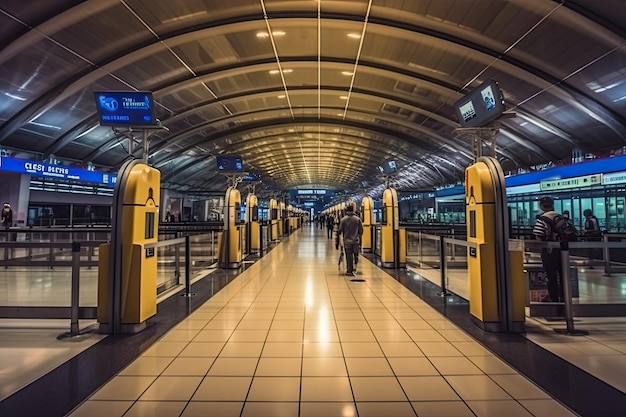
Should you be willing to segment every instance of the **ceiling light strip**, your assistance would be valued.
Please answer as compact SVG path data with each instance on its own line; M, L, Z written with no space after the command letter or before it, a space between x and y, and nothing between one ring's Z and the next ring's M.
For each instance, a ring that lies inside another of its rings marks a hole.
M362 51L366 31L371 11L372 5L373 0L369 0L367 11L364 19L364 23L361 35L361 37L357 54L351 79L346 102L344 110L343 119L344 121L346 118L348 109L350 101L359 62Z
M312 183L311 177L309 171L308 166L306 162L306 158L302 147L302 142L300 141L298 141L301 153L303 160L304 165L306 174L310 183Z
M502 55L505 55L509 52L532 32L540 25L545 21L563 5L559 4L550 11L530 28L514 42L499 56L495 58L484 68L479 72L461 88L460 92L467 88L484 73L495 64L495 62L501 59Z
M201 84L220 104L226 111L230 115L234 115L230 110L208 86L205 82L200 80L197 74L174 50L171 49L167 43L160 39L159 35L126 3L126 1L122 0L122 3L149 32L180 62L193 77L198 80Z
M282 67L279 56L277 50L275 41L267 13L265 5L265 0L260 0L261 5L266 26L269 36L278 67L283 86L286 96L286 98L292 118L295 119L295 117L292 106Z
M321 1L318 1L317 19L318 31L318 120L322 119L321 118ZM320 173L321 163L321 125L318 121L318 164L317 162L318 170L318 177Z

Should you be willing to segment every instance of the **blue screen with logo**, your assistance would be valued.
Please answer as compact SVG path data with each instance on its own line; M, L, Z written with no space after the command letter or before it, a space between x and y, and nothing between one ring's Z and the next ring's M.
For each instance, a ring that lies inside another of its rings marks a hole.
M104 126L118 126L131 127L156 126L156 119L154 115L154 106L153 97L151 92L136 92L132 91L120 92L110 92L94 92L95 100L99 116L100 124Z
M243 171L243 162L241 156L217 156L216 159L218 171L222 172Z

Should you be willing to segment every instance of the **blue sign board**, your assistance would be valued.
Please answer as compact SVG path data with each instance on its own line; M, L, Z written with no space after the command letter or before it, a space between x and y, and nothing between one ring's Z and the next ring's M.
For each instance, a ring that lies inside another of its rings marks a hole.
M0 157L0 171L5 171L31 175L41 177L52 178L90 183L96 183L101 185L114 187L117 179L117 174L104 173L77 168L19 159L4 157Z
M147 127L156 126L156 119L154 113L154 106L153 97L151 92L137 92L133 91L119 92L94 92L96 106L98 111L100 124L104 126L133 127Z
M260 174L258 173L250 173L248 174L243 176L242 178L242 182L253 182L260 181Z

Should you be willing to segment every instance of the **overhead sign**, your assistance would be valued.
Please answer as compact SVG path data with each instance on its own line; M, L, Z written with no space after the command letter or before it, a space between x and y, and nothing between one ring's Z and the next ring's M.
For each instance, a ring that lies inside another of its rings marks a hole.
M231 155L222 155L216 157L217 168L219 172L243 172L243 161L241 156Z
M327 190L323 190L317 189L313 190L309 189L298 189L297 192L298 195L325 195Z
M621 184L626 183L626 172L617 172L619 173L603 174L602 183L605 185Z
M505 110L505 106L502 93L496 81L489 79L477 88L469 93L456 102L454 106L456 110L458 120L461 127L481 127L492 121L501 115Z
M113 187L116 183L117 175L115 174L105 173L72 167L19 159L7 157L0 157L0 171L12 172L42 177L59 179L99 184Z
M132 127L152 127L157 125L154 110L154 106L153 97L151 92L121 91L109 91L105 92L94 92L95 100L101 126Z
M584 187L588 187L602 184L602 174L595 174L591 175L571 178L550 180L545 180L540 182L541 191L550 191Z

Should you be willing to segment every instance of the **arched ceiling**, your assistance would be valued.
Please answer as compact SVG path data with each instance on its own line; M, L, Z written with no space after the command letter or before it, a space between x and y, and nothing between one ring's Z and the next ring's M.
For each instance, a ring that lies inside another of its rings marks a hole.
M222 154L242 154L246 170L259 172L267 189L322 187L353 192L384 183L376 168L385 160L396 159L400 171L393 184L400 189L425 189L458 181L474 158L470 138L459 133L453 103L489 78L499 81L510 114L497 122L496 155L506 171L570 159L572 148L603 155L626 144L626 2L619 0L343 0L51 0L31 2L4 0L0 6L0 146L14 156L28 156L114 171L127 159L143 157L142 132L121 132L99 126L92 92L106 90L153 90L160 122L169 129L151 133L148 150L149 162L161 170L164 187L189 193L225 190L226 178L216 173L215 156Z

